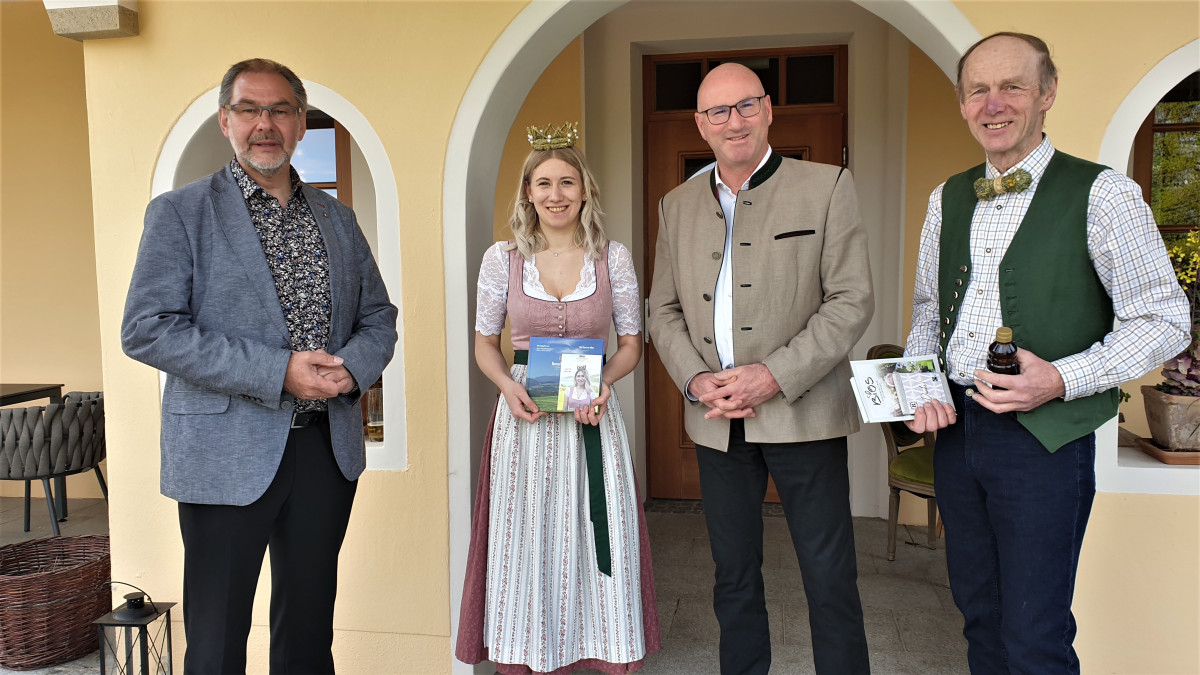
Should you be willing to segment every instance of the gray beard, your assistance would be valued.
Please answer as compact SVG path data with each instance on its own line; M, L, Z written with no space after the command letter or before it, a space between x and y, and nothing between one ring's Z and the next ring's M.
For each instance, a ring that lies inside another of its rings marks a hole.
M244 165L252 169L261 175L266 178L272 178L282 169L290 165L290 154L284 151L278 164L268 165L260 164L246 154L239 153L238 158Z

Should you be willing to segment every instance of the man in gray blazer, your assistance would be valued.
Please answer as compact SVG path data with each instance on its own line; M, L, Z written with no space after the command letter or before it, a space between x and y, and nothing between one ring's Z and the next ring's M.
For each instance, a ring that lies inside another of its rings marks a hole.
M714 607L721 630L720 659L722 674L767 673L772 659L763 584L761 507L769 474L779 491L800 565L809 609L815 663L818 673L869 673L850 512L846 436L859 428L847 354L865 330L875 309L866 242L850 173L837 167L787 159L770 150L767 135L772 119L771 102L754 72L731 62L712 69L699 87L696 124L716 156L716 168L675 188L660 202L660 225L650 303L649 331L664 365L686 397L685 429L695 442L706 519L716 571Z
M167 373L161 420L161 492L177 501L185 553L183 611L188 644L185 673L244 673L252 604L265 550L271 548L270 672L333 673L332 628L338 557L365 457L359 398L379 377L395 350L397 315L353 212L329 195L302 182L289 161L305 131L306 92L300 79L287 67L262 58L235 63L224 76L219 92L219 123L234 150L235 160L213 175L156 198L150 203L122 322L122 345L127 355Z

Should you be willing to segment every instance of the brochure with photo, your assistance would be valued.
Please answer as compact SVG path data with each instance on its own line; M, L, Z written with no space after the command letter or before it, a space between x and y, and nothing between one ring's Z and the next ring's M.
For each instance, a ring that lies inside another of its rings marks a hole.
M589 405L593 399L599 396L605 345L605 340L581 338L559 338L531 337L526 386L527 393L541 412L570 412L579 407Z
M853 374L851 383L863 421L869 423L912 420L916 408L929 401L951 402L947 379L940 369L934 355L855 361L850 361Z

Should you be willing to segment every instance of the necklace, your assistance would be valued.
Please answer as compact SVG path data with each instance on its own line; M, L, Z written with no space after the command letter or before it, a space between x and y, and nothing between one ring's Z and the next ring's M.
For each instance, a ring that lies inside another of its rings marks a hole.
M559 257L560 254L573 250L579 247L578 243L573 245L569 247L556 252L548 247L545 250L553 254L554 257Z

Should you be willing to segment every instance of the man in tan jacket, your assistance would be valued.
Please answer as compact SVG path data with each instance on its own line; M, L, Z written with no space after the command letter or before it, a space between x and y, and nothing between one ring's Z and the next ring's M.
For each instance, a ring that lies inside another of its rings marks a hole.
M761 507L769 474L779 491L801 568L809 609L815 662L818 673L867 673L869 664L859 595L849 498L846 435L859 430L847 354L866 329L874 308L866 239L850 173L838 167L786 159L771 150L767 137L772 118L771 102L754 72L733 62L712 69L699 87L696 124L717 158L716 168L679 186L663 198L648 329L665 366L686 397L685 428L696 444L702 492L716 575L713 604L721 630L720 661L723 674L767 673L772 659L763 584Z

